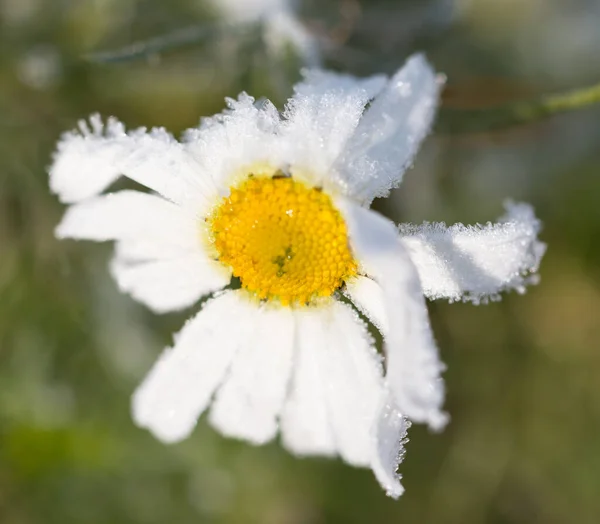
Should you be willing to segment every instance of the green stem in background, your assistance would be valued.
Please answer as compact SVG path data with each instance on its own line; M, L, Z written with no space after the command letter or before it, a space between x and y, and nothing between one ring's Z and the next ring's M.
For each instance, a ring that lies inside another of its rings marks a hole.
M593 104L600 103L600 83L592 86L561 93L543 96L539 98L496 106L489 108L467 109L441 108L435 129L436 133L450 134L469 133L493 131L531 123L559 113L584 108Z
M107 64L111 63L128 62L147 58L165 52L210 41L224 34L244 32L244 28L238 26L232 27L216 25L199 25L177 30L168 34L133 43L117 50L93 52L83 57L90 62Z

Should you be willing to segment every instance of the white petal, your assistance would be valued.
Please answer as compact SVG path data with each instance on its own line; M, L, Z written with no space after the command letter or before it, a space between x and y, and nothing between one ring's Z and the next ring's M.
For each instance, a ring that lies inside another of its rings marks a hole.
M167 443L179 441L189 436L196 424L198 418L206 408L214 391L222 381L232 360L239 349L247 343L247 333L250 327L248 309L252 306L247 303L235 292L228 292L208 302L198 314L188 322L176 337L174 347L165 350L135 393L132 400L132 415L137 425L148 429L159 439Z
M122 123L112 117L104 124L98 115L93 115L88 122L82 119L79 123L79 130L65 133L59 142L49 171L50 177L49 181L51 190L58 195L61 201L68 203L80 201L100 193L122 175L116 166L116 159L125 152L129 139Z
M281 424L282 440L285 447L296 455L335 455L336 449L335 440L331 425L326 399L326 390L327 376L321 364L323 352L327 350L328 338L328 324L332 321L330 308L319 308L311 309L305 308L295 312L296 328L296 337L293 373L288 398L281 414Z
M116 254L111 269L120 289L160 313L184 308L193 304L205 294L223 288L230 280L230 270L210 258L202 244L199 229L199 221L179 207L157 196L133 191L123 191L89 199L68 209L56 231L58 237L97 240L118 240Z
M368 108L351 138L347 141L345 149L335 167L334 178L346 194L364 203L369 203L373 198L386 195L390 189L399 185L405 170L410 166L421 142L429 131L433 121L438 100L441 82L422 55L413 55L389 82L387 86Z
M56 230L56 237L92 240L96 241L121 240L157 243L163 251L167 249L178 253L195 252L200 244L199 237L199 221L195 216L185 213L182 208L157 196L136 191L120 191L120 192L99 196L71 206L67 210Z
M384 302L383 291L380 285L370 278L359 276L346 282L344 293L353 303L375 326L382 334L386 334L388 330L389 326L387 315Z
M299 342L290 397L282 416L282 433L284 445L293 452L302 455L339 453L346 462L356 466L371 467L376 477L389 496L397 498L403 491L397 469L403 457L403 448L409 423L401 416L389 394L382 377L381 360L364 325L358 316L348 305L337 302L328 307L294 312L297 319L296 337Z
M179 257L141 262L131 262L116 255L111 264L111 272L122 292L130 294L133 298L144 304L157 313L164 313L183 309L194 304L203 296L211 292L220 290L229 283L231 276L229 270L217 262L209 259L203 252Z
M284 114L285 120L282 126L282 139L286 147L285 159L293 167L295 176L308 177L311 182L317 185L327 183L331 167L344 148L347 141L354 131L359 121L365 106L385 85L385 76L376 76L365 79L358 79L348 75L343 75L320 71L312 71L305 74L305 80L295 86L295 94L288 102Z
M373 431L384 393L381 360L372 344L372 340L364 324L357 314L347 305L337 302L333 306L334 319L329 328L328 344L321 352L321 368L325 375L327 387L326 392L326 402L329 409L332 428L338 452L345 461L356 466L370 466L374 456Z
M397 408L393 399L389 396L383 403L375 430L376 450L372 465L373 472L388 496L396 499L405 491L400 482L402 476L397 473L398 466L402 462L405 453L404 446L407 441L407 431L410 426L410 422L404 418Z
M162 128L156 128L147 133L144 127L127 133L122 123L110 118L105 125L97 114L90 118L91 130L85 121L80 122L79 132L72 132L64 135L58 145L50 171L50 187L65 203L74 203L99 194L120 176L124 175L159 193L168 199L178 203L186 203L193 207L205 209L214 197L215 189L209 178L203 176L194 160L176 140Z
M200 126L186 131L183 138L186 150L194 157L202 172L208 174L220 195L228 195L230 186L243 176L247 176L253 169L264 167L279 168L281 164L280 150L276 133L281 119L276 108L268 101L258 103L251 97L244 93L236 100L226 98L228 109L212 117L203 119Z
M496 224L465 226L459 224L448 227L442 223L427 223L417 227L401 226L400 231L404 242L419 272L420 279L426 296L431 299L446 298L452 301L461 300L478 303L489 298L496 299L501 291L513 289L523 293L526 285L537 282L536 274L546 246L537 239L541 226L531 207L525 204L507 204L507 214Z
M426 422L433 428L442 428L448 418L441 410L444 397L443 383L440 376L443 366L439 359L428 316L417 272L392 223L378 214L344 199L337 199L337 204L345 216L349 231L351 246L364 272L381 285L389 326L385 339L387 380L400 411L413 421Z
M262 444L274 438L278 430L278 416L284 403L292 367L294 340L294 321L292 311L288 308L274 308L264 305L256 309L252 316L252 331L245 345L238 354L213 403L210 415L211 424L225 435L248 440L255 444Z

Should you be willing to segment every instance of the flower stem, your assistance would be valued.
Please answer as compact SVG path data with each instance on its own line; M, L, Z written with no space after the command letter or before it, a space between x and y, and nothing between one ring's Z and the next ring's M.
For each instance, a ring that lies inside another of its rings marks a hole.
M483 132L500 130L520 125L528 124L559 113L583 108L600 102L600 83L592 86L572 90L562 93L544 95L539 98L485 108L467 109L442 108L440 112L435 130L437 133L450 134Z

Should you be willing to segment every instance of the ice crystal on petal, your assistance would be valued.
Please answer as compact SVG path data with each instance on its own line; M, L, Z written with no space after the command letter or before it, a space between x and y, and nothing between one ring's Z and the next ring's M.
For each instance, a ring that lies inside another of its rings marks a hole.
M499 300L501 291L513 290L523 293L527 285L538 283L537 271L546 246L537 239L541 226L530 205L507 202L505 215L495 224L467 226L458 223L449 227L442 223L425 223L419 226L401 225L400 232L403 242L407 247L417 268L424 292L429 299L445 298L451 301L463 300L479 304L491 300Z

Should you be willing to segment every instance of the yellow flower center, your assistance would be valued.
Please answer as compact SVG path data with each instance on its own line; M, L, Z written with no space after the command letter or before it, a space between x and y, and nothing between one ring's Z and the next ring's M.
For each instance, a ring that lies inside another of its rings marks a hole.
M234 276L239 277L242 286L261 299L272 299L280 301L282 305L301 305L310 303L319 297L329 297L341 286L346 279L356 274L357 267L350 250L345 222L329 196L318 189L276 174L272 177L249 177L238 186L231 189L230 195L222 200L208 220L209 232L220 261L231 268Z

